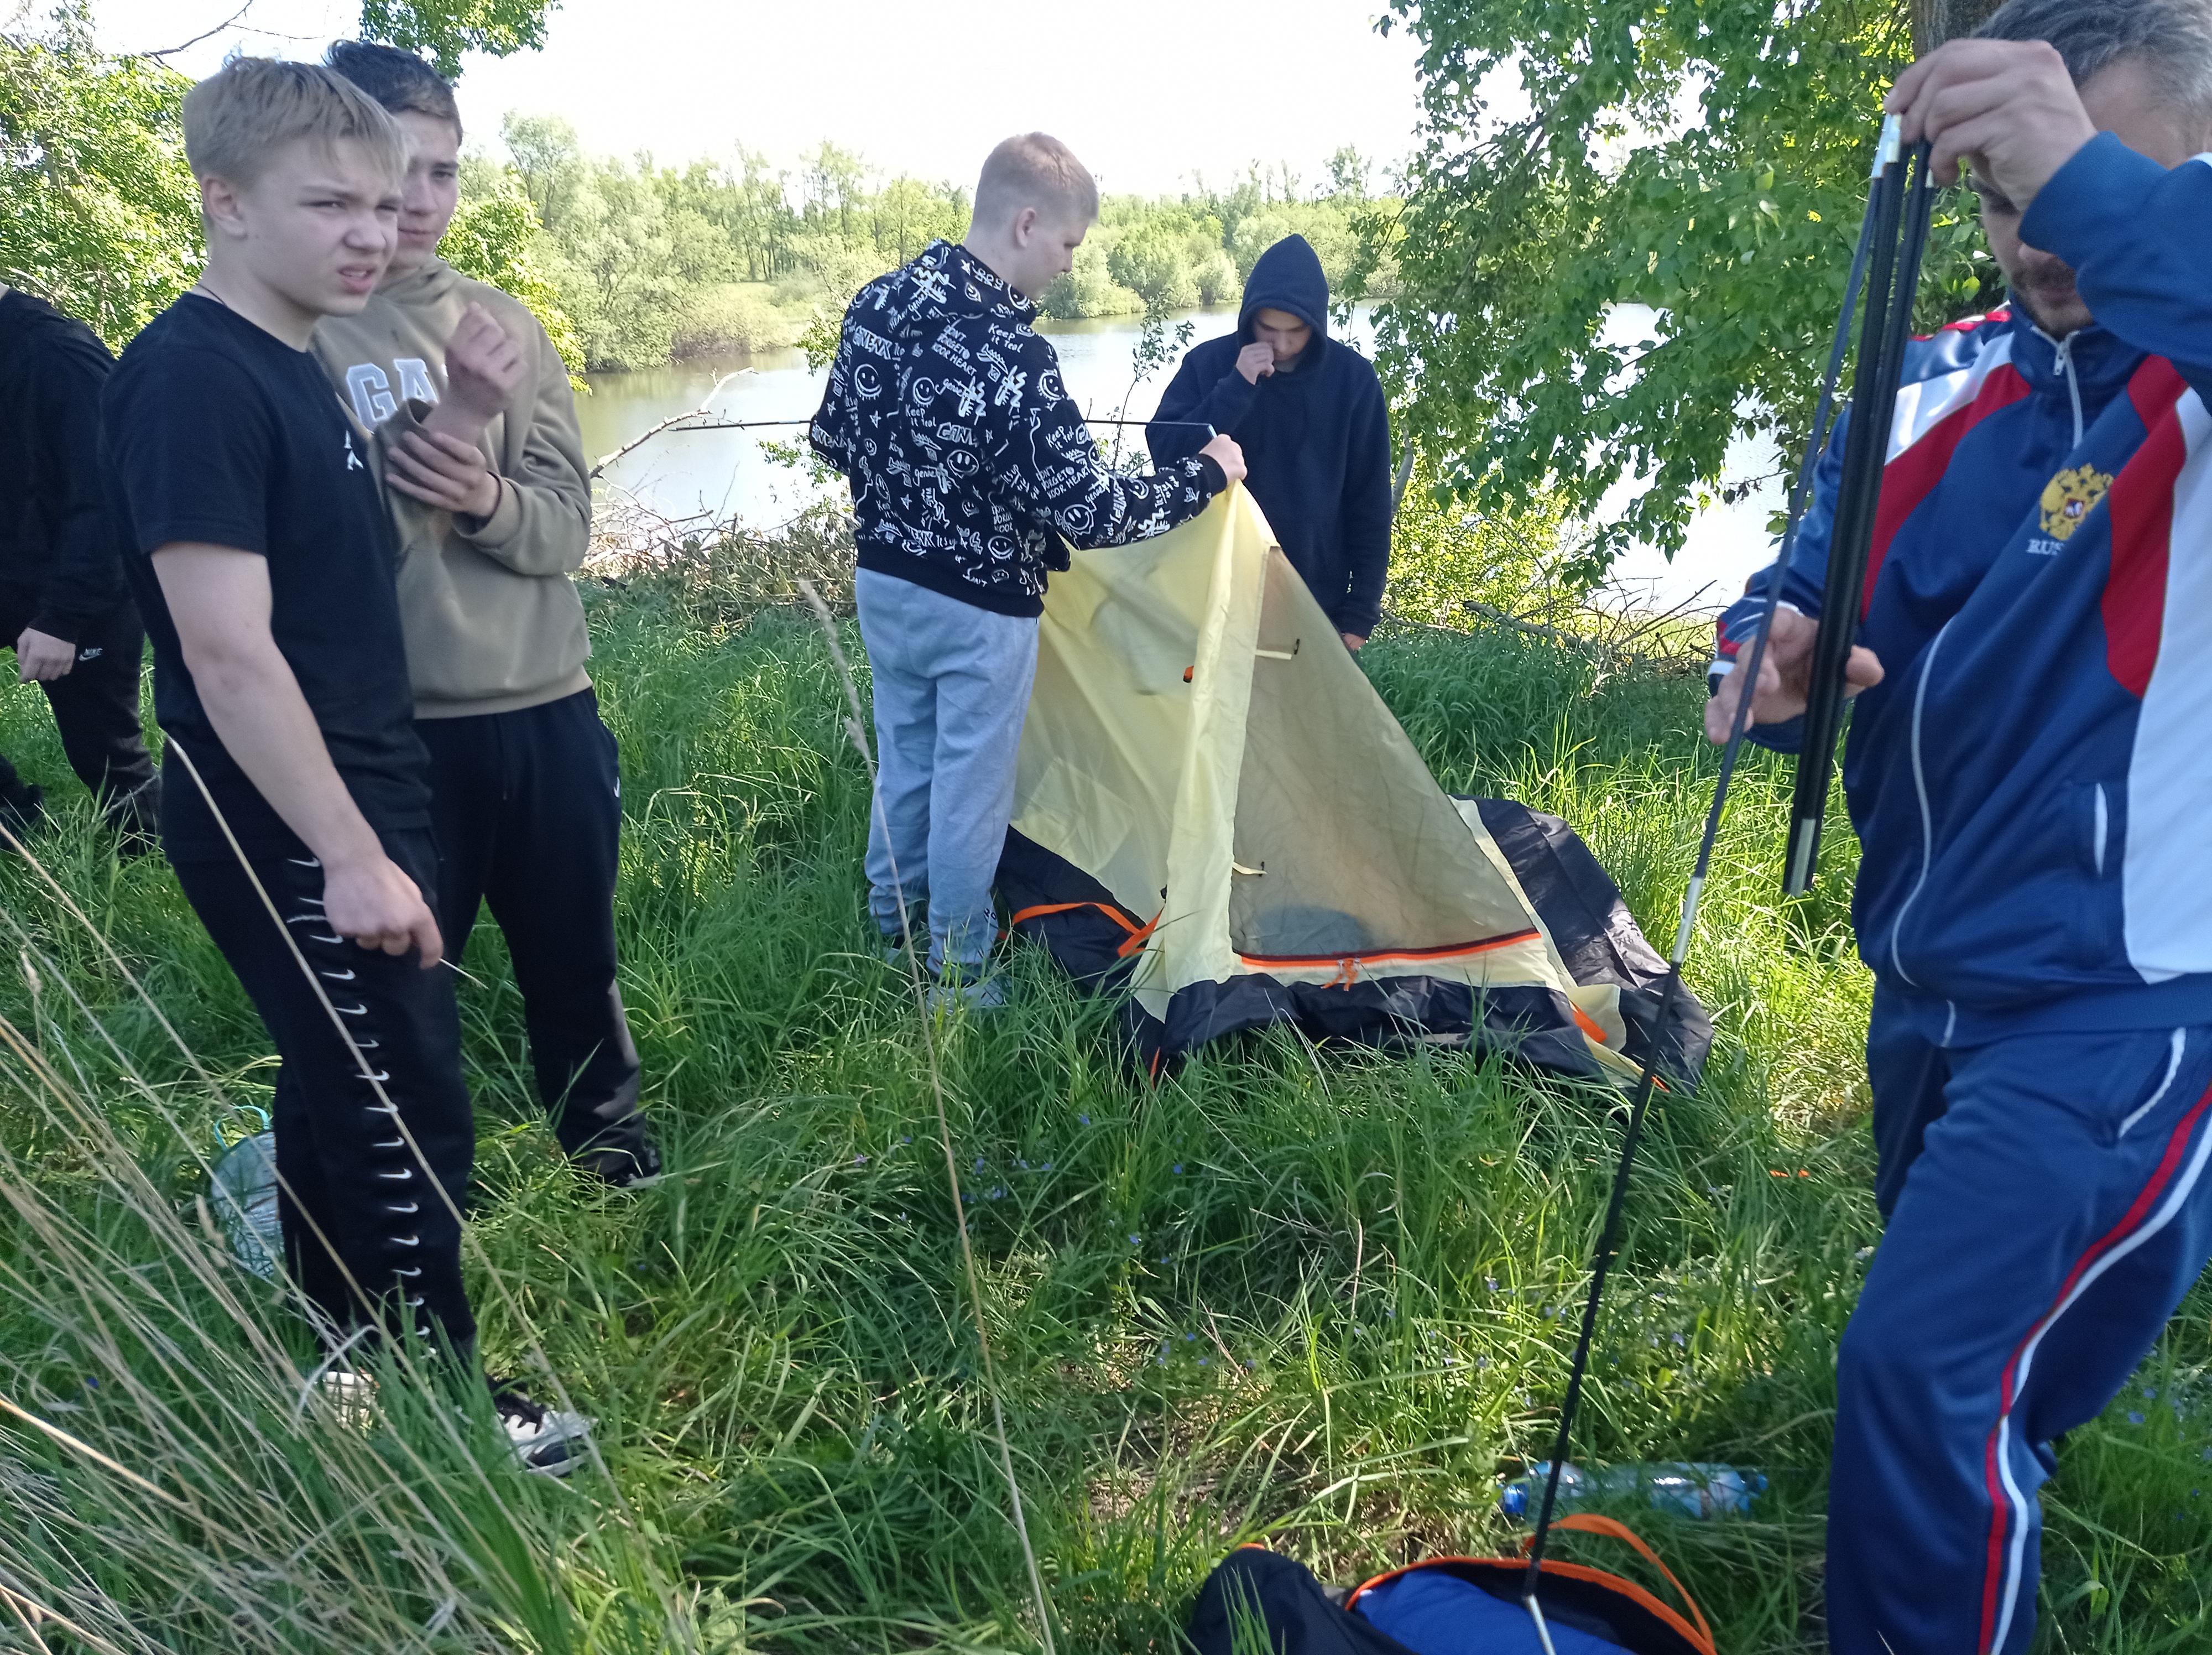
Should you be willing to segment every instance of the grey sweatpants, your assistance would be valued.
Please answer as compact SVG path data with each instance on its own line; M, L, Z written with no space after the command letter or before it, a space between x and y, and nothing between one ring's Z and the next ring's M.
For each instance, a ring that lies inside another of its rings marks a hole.
M997 932L991 891L1011 815L1018 745L1036 666L1038 621L989 611L892 576L862 569L855 578L859 620L872 674L878 773L866 861L872 914L887 937L902 931L900 895L912 913L927 899L932 972L950 960L972 975L981 965Z

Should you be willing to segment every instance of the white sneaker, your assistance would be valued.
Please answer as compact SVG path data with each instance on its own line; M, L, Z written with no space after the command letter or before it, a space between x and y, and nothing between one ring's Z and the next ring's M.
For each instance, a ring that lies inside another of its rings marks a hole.
M927 1004L930 1013L967 1011L976 1013L994 1012L1003 1008L1006 1003L1004 989L997 977L987 977L979 981L952 983L940 982L927 989Z
M500 1384L494 1386L494 1408L514 1453L526 1469L542 1475L564 1477L586 1458L585 1446L593 1422L580 1415L543 1407L510 1384Z
M368 1431L374 1422L377 1391L374 1381L367 1376L344 1368L333 1368L319 1374L313 1394L318 1394L340 1425L356 1431Z

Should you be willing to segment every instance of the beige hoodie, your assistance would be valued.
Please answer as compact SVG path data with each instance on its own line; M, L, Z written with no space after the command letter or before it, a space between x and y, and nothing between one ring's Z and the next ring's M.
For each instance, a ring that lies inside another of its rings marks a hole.
M458 518L388 490L403 545L398 593L417 718L451 717L516 710L547 703L587 689L588 637L581 605L569 576L585 561L591 525L591 488L567 368L540 325L519 301L437 261L378 290L358 316L325 318L316 328L313 347L330 376L364 425L380 429L376 453L410 429L442 392L445 344L471 301L482 305L522 347L530 367L509 410L488 427L482 447L501 481L501 501L488 519Z

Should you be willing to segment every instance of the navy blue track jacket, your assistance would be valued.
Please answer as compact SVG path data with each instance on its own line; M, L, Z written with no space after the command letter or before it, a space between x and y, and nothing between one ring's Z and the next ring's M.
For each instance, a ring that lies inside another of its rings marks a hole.
M1195 452L1206 439L1202 423L1233 436L1244 452L1247 484L1288 558L1340 631L1364 638L1377 623L1387 575L1392 518L1390 442L1387 405L1373 366L1354 349L1328 336L1328 284L1318 259L1304 238L1292 234L1263 252L1247 281L1236 334L1200 344L1188 353L1159 403L1155 419L1200 423L1148 425L1146 442L1156 462L1162 465ZM1315 334L1291 371L1278 371L1252 385L1235 369L1237 356L1255 338L1252 318L1259 308L1278 308L1305 320Z
M2102 134L2053 176L2024 218L2022 237L2070 263L2097 325L2056 341L2017 313L1970 319L1913 346L1890 439L1860 637L1887 674L1852 712L1843 778L1863 852L1853 912L1861 954L1942 1044L1968 1044L2015 1031L2166 1027L2212 1022L2212 156L2168 170ZM1818 616L1844 440L1839 428L1824 457L1784 600ZM1721 671L1754 629L1771 571L1763 571L1721 621ZM1759 734L1786 750L1798 732L1783 725Z

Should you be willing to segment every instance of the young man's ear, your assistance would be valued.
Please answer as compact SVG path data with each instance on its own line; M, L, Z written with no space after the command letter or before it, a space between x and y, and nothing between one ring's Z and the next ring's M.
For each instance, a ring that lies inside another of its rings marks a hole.
M1018 209L1009 222L1009 232L1014 246L1026 248L1041 217L1040 209L1032 205Z
M212 173L198 179L204 223L210 235L219 228L235 237L244 234L240 192L231 180Z

